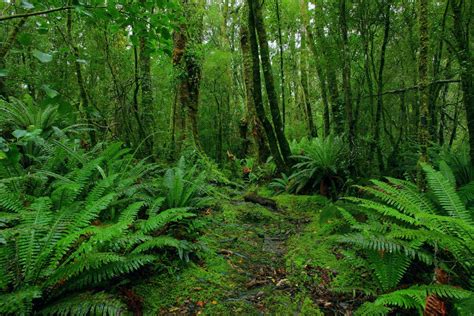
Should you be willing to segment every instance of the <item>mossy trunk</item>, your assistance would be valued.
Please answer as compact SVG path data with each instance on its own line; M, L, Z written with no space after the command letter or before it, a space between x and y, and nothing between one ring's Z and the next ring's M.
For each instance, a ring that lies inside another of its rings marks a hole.
M270 58L270 54L267 36L262 11L262 7L260 2L256 0L249 0L249 7L251 9L254 20L256 33L258 34L258 42L260 50L260 55L265 84L269 105L271 115L279 148L284 163L288 168L291 164L291 151L285 135L278 102L278 98L275 87L274 80Z

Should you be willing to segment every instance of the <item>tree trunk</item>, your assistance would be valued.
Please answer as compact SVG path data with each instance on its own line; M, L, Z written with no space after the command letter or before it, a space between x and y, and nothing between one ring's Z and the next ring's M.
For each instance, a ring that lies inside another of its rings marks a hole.
M197 12L199 10L196 3L191 3L186 0L181 0L183 7L186 22L180 25L174 36L173 64L178 73L178 102L174 119L181 123L174 126L181 126L181 131L175 130L175 134L179 134L175 148L175 155L180 153L183 141L188 138L198 150L203 150L199 140L198 125L199 92L201 79L201 68L200 61L196 53L197 46L201 45L202 39L202 14ZM192 28L189 27L192 21L194 23Z
M280 69L281 91L282 113L282 121L283 129L285 129L286 115L286 106L285 83L284 63L283 54L283 45L281 25L280 18L280 10L279 1L281 0L275 0L276 10L277 21L278 31L279 51L280 63Z
M428 78L428 49L429 45L428 30L428 0L419 0L419 39L420 45L418 66L419 78L419 128L418 133L420 149L419 163L429 162L428 150L430 138L429 127L429 101ZM418 184L420 189L424 190L426 186L425 182L425 178L420 167L419 166L418 177Z
M244 24L242 24L240 31L241 46L243 62L243 73L246 96L247 120L250 124L254 141L257 151L257 155L259 163L263 163L268 159L269 151L265 139L264 130L261 121L256 114L254 99L254 88L255 90L252 74L252 57L249 42L249 34L248 27ZM245 4L244 9L248 10L248 8ZM248 12L244 12L246 13L248 16Z
M317 137L317 129L314 123L308 86L308 80L307 61L306 56L307 52L306 47L306 35L304 29L302 30L301 45L300 62L301 84L302 88L306 113L306 117L308 124L308 133L310 138Z
M278 147L278 141L270 121L267 119L264 108L261 88L260 65L255 21L255 11L252 10L253 0L247 0L249 9L248 12L248 22L249 36L252 59L253 96L256 113L263 125L267 137L270 150L276 165L279 171L284 172L288 170L287 165L284 161Z
M85 112L85 116L88 124L92 123L90 112L88 95L87 94L83 77L81 67L79 51L78 47L74 44L72 33L72 10L67 10L67 35L70 47L72 51L75 60L74 63L76 73L77 81L79 88L81 103L83 108ZM96 136L94 128L91 128L89 132L89 136L91 144L94 145L96 142Z
M8 35L7 39L0 47L0 69L4 69L6 66L6 57L8 53L13 46L19 33L19 32L26 22L27 17L23 17L13 28L11 32ZM0 98L7 99L8 93L5 84L4 77L0 75Z
M313 55L316 60L316 72L318 77L321 96L323 104L323 131L324 137L329 136L330 132L330 121L329 104L328 100L327 91L326 78L323 71L320 60L323 57L321 53L319 53L315 42L314 36L312 32L309 24L308 9L308 5L306 0L300 0L300 8L304 30L306 34L306 39L309 44L309 47Z
M344 99L344 108L346 124L346 128L349 144L349 166L353 166L355 150L355 125L353 121L352 99L351 80L351 59L348 40L348 33L346 5L346 0L340 0L340 12L339 19L343 49L343 77Z
M383 96L382 94L384 85L383 76L385 61L386 47L387 47L390 29L390 3L384 3L385 8L384 19L384 33L380 55L380 62L377 80L377 106L375 115L374 128L374 135L373 146L371 152L377 156L378 168L379 172L384 170L384 164L381 146L380 133L380 125L381 117L383 109Z
M146 135L145 141L146 151L149 155L153 153L153 116L153 92L151 74L151 65L150 52L147 46L147 37L141 34L139 41L140 41L139 52L141 91L141 114L142 122ZM142 5L146 0L141 0Z
M262 12L262 8L258 0L249 0L249 7L253 13L255 24L255 29L258 35L258 42L260 49L260 55L267 94L272 119L282 158L285 164L289 167L291 164L291 152L288 141L285 136L278 103L278 99L275 88L270 58L269 47Z
M456 42L456 56L459 62L460 66L461 87L463 92L463 102L466 113L467 124L469 136L470 152L471 164L474 164L474 92L473 73L474 71L473 62L470 51L469 38L469 25L467 25L463 16L462 8L465 7L464 0L451 0L451 6L454 20L453 23L453 29ZM466 24L466 28L462 27Z

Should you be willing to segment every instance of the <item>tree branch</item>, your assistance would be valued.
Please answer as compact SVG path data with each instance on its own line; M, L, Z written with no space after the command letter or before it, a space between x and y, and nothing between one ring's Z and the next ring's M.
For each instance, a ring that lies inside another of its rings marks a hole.
M75 6L62 6L64 7L53 8L45 10L25 13L17 14L5 16L0 16L0 22L13 19L24 18L41 15L48 14L61 11L70 10L75 8ZM98 6L96 7L87 7L90 8L107 8L104 6Z
M394 94L404 93L408 91L417 90L421 87L419 85L415 85L415 86L385 91L380 94L381 95ZM460 79L447 79L443 80L439 80L431 82L428 84L429 86L437 84L445 84L456 83L460 83ZM363 97L365 98L371 97L375 97L380 96L377 94L373 94L375 95L367 95Z

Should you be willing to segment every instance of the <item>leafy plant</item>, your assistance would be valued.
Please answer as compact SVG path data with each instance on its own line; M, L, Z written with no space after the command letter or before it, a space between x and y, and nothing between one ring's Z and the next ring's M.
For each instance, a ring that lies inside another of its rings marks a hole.
M342 181L342 175L345 169L345 164L344 160L346 148L341 138L334 136L330 136L326 138L315 138L310 140L304 139L299 143L292 143L292 150L297 161L294 167L294 171L288 179L291 183L290 187L292 192L313 191L319 186L318 191L323 195L329 195L330 188L335 189Z
M165 188L165 193L166 197L165 202L166 206L172 208L179 207L192 206L196 205L198 198L202 196L205 183L205 173L203 172L198 173L196 165L188 169L184 158L183 156L177 163L176 167L166 170L163 181L163 185Z
M113 289L114 279L131 273L162 258L156 250L173 248L183 259L191 248L187 241L174 238L166 228L171 224L195 216L186 208L161 210L164 197L154 197L150 186L140 182L146 174L156 167L139 162L132 164L133 157L117 142L100 151L84 154L57 142L55 150L67 152L42 167L56 172L38 169L32 179L46 186L31 191L27 190L29 177L24 177L19 187L4 185L8 179L2 179L0 186L0 245L0 314L31 314L34 310L44 314L79 314L96 313L108 315L115 315L125 310L124 304L110 293L97 292L97 287Z
M357 249L362 250L361 255L372 269L378 281L381 293L389 293L380 296L372 303L367 303L361 308L361 313L386 314L391 310L388 306L397 306L403 308L414 308L423 310L427 297L432 293L440 298L467 298L471 293L442 284L447 280L437 280L439 284L415 287L390 293L388 292L396 288L408 271L413 261L420 261L427 266L435 266L457 278L457 282L467 289L472 289L474 285L473 265L474 247L473 241L474 231L474 221L472 212L466 207L456 190L454 176L445 163L441 163L441 171L437 171L428 165L423 165L428 185L428 193L420 192L415 184L407 181L387 177L387 182L372 179L372 186L358 187L361 191L374 195L374 199L350 197L344 199L353 202L355 207L338 208L341 215L350 226L352 231L335 238L340 242L353 245Z

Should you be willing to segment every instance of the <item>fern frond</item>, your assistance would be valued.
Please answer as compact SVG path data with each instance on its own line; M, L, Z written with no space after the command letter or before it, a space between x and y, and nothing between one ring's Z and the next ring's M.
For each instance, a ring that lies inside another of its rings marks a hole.
M47 306L38 313L41 315L76 315L80 316L93 315L113 316L125 314L127 313L127 308L125 304L111 295L104 292L95 293L87 292L66 297Z
M468 224L474 225L471 215L466 209L465 206L457 194L455 188L450 181L445 178L441 172L435 170L430 166L424 163L423 168L425 171L429 186L439 202L443 207L451 216L465 220Z
M141 231L146 234L147 234L153 231L158 230L162 228L169 223L179 221L186 218L194 217L195 214L188 212L188 208L175 208L173 209L169 209L151 217L145 221L141 222L139 226Z
M41 297L42 293L39 287L30 286L24 289L20 289L8 294L0 294L0 314L5 315L27 315L31 314L33 306L32 301L37 298Z

